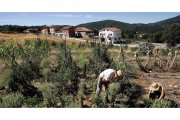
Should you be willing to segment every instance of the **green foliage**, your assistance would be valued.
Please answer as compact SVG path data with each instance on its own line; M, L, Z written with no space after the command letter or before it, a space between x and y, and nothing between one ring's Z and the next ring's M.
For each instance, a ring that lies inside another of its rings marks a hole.
M107 108L107 105L101 96L99 96L96 100L96 102L95 100L96 106L94 107L101 108Z
M22 94L18 93L11 93L9 94L5 97L3 97L1 102L0 103L0 107L9 108L18 108L22 107L24 100L24 98Z
M48 58L43 58L40 63L40 67L43 68L49 68L49 65L50 63Z
M164 30L162 37L162 41L165 41L169 47L174 47L175 45L180 43L180 24L175 24L170 27Z
M36 97L28 97L26 98L25 98L24 102L27 107L32 107L30 108L34 107L38 107L37 106L39 103L40 102L38 98Z
M86 92L86 84L85 83L81 83L80 85L79 83L79 87L78 94L77 94L80 104L80 106L83 107L83 100L85 96Z
M115 63L114 61L111 66L111 68L113 68L117 70L121 70L124 76L127 76L128 74L132 74L136 73L136 68L132 65L121 62Z
M110 67L111 62L112 64L112 59L111 59L107 49L105 46L102 46L98 44L99 45L94 45L96 46L92 48L92 52L90 57L89 60L89 67L88 67L90 71L96 74L97 75L99 75L100 72Z
M43 98L43 102L46 107L51 107L55 105L55 95L56 91L55 93L56 88L55 90L55 85L54 85L51 83L46 82L44 83L39 86L39 90L42 92Z
M52 44L50 45L55 47L57 45L55 41L53 41L50 43Z
M78 79L78 70L76 64L71 55L71 50L67 47L65 43L62 43L60 47L59 53L57 55L57 61L59 65L58 68L57 72L52 72L50 76L50 81L56 82L58 83L59 93L62 94L65 90L67 93L71 93L73 94L77 93L78 89L79 80Z
M162 43L165 42L161 40L163 33L162 29L161 31L156 32L149 35L148 42L158 43Z
M149 99L151 100L145 100L145 104L144 102L145 106L145 107L156 108L173 108L177 107L177 103L176 105L175 101L170 100L166 99L160 100L153 100Z
M109 88L110 100L113 106L114 106L114 104L116 97L118 94L120 87L119 83L113 83L111 84L110 84Z
M143 43L139 45L139 50L138 50L140 55L146 55L148 51L152 51L155 47L153 44L146 42L147 43Z
M75 108L76 107L75 103L72 98L72 96L70 96L64 93L61 97L60 101L62 106L60 107L67 108Z
M137 107L139 106L138 101L141 97L144 91L142 87L134 83L130 80L128 78L124 77L122 81L121 79L119 82L120 84L119 90L119 94L121 93L127 100L126 99L125 105L128 107Z

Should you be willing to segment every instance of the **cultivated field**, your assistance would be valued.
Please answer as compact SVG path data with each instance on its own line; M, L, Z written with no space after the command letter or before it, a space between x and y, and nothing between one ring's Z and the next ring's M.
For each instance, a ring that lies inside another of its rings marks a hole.
M180 103L180 55L178 50L177 54L174 49L161 49L156 58L155 52L148 56L147 54L146 47L143 50L138 47L129 47L126 45L121 46L105 45L96 44L92 42L74 41L73 39L65 41L59 38L55 37L39 35L38 37L33 34L4 34L0 33L0 107L179 107ZM104 88L98 101L95 101L95 93L97 77L102 70L107 68L121 69L124 73L125 77L122 81L110 85L109 91L110 97L109 95L110 102L106 104L103 100L104 94ZM164 101L151 101L147 100L147 96L149 85L153 82L157 82L163 85L166 95ZM146 69L152 72L144 72L140 67L148 66ZM135 53L139 53L139 59L135 58ZM155 47L151 50L156 52ZM171 64L167 64L169 60ZM171 56L168 54L172 52ZM139 61L142 64L138 64Z

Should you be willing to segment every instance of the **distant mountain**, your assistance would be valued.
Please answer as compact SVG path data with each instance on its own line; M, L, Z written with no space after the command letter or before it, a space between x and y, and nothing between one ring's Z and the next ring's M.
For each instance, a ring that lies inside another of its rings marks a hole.
M145 24L140 23L138 24L131 24L123 22L112 20L106 20L94 22L86 23L78 25L79 26L86 27L93 30L93 29L97 29L99 30L106 27L116 27L120 29L125 31L128 30L139 31L150 32L165 28L166 27L173 24L177 23L180 24L180 14L179 16L161 21L153 23Z
M154 23L150 23L149 25L155 25L162 26L166 26L171 25L176 23L180 24L180 15L178 16L164 20Z
M100 21L94 22L86 23L78 25L79 26L86 27L90 29L98 29L99 30L106 27L115 27L119 28L123 30L133 30L136 26L137 25L122 22L113 20L102 20L104 21Z

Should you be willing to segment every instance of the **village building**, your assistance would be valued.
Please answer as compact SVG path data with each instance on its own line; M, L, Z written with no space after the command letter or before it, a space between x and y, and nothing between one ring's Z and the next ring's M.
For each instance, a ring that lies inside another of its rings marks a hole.
M64 27L62 26L47 26L41 30L41 33L45 35L55 35L56 33L63 32L60 30Z
M121 30L115 27L107 27L109 28L104 28L100 30L99 31L99 37L101 41L101 42L105 42L106 44L113 43L120 43L122 39L121 36Z
M61 33L62 32L61 28L62 30L63 26L49 26L48 29L49 27L49 32L51 35L55 35L57 33Z
M76 28L75 29L75 37L80 38L85 38L86 39L95 37L93 36L95 35L91 32L93 31L85 27L78 27Z
M41 32L43 35L47 35L51 32L49 32L49 29L50 28L46 27L42 29Z
M73 26L66 26L61 29L62 33L65 37L74 37L75 35L75 27Z

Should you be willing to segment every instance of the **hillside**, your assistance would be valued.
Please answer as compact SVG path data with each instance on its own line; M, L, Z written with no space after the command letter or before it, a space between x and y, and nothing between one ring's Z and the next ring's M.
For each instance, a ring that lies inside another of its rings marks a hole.
M136 26L137 25L122 22L113 20L102 20L104 21L100 21L88 23L77 25L79 26L88 27L86 28L93 29L98 29L98 30L103 28L106 27L114 27L121 28L123 30L133 30Z
M86 28L93 29L98 29L98 30L103 28L106 27L116 27L121 29L125 31L127 30L131 30L140 31L149 32L160 29L165 28L165 27L176 23L180 23L180 14L179 16L161 21L153 23L145 24L131 24L118 21L112 20L106 20L94 22L86 23L78 25L79 26L88 27Z
M163 20L155 23L151 23L148 25L154 25L163 26L167 26L175 23L179 23L180 25L180 15L169 19Z

